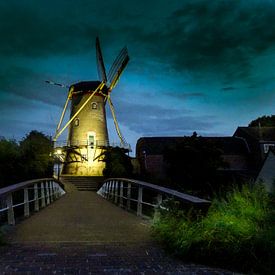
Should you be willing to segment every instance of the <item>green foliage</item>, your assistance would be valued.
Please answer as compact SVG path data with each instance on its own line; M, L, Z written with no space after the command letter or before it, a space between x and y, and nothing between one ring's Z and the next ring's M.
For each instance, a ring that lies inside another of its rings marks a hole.
M18 169L18 162L20 158L19 147L17 143L13 140L7 140L3 138L1 139L0 140L0 180L1 178L0 185L0 189L4 184L7 185L17 181L19 177L17 173L15 173Z
M35 131L31 131L20 143L21 162L22 172L25 179L44 177L52 176L52 172L53 162L51 157L53 149L52 143L50 139L42 133Z
M270 115L272 116L263 116L256 119L250 122L248 126L251 127L258 127L259 125L259 124L263 127L275 127L275 115Z
M0 139L0 188L11 184L30 179L46 177L51 177L52 175L53 164L52 159L50 155L52 151L52 145L51 141L48 137L41 133L36 131L31 131L19 144L12 140Z
M239 190L237 188L227 195L224 200L216 199L214 200L206 216L201 215L193 211L186 212L176 209L164 212L154 223L154 233L157 239L166 245L171 251L175 251L184 258L226 267L239 269L243 271L261 271L261 273L267 273L274 269L275 245L274 204L261 185L256 185L252 188L245 186Z
M107 177L131 177L133 172L133 167L131 162L131 158L124 153L126 153L124 149L117 147L112 147L110 148L104 152L104 157L103 161L107 162L106 163L106 166L103 171L104 176Z
M217 169L221 167L225 167L226 165L221 157L222 151L216 147L214 143L210 140L204 140L200 137L197 137L196 132L190 137L186 137L184 142L173 145L164 152L164 159L167 169L167 173L171 181L170 187L183 191L187 190L200 195L212 193L217 190L220 184L217 185L218 179Z

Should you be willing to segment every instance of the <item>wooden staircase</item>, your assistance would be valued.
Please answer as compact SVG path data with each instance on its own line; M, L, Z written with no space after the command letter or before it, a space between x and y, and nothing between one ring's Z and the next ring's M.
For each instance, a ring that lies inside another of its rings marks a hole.
M79 191L97 191L101 186L103 182L104 178L105 177L93 176L76 176L66 175L62 175L61 178L62 183L65 185L65 190L66 188L66 184L71 185L72 185Z

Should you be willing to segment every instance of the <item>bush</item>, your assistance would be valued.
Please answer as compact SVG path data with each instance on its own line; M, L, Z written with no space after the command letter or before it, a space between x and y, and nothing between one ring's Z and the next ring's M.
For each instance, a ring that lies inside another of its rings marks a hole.
M156 238L167 246L169 250L187 259L225 267L238 269L241 271L259 271L262 273L268 273L275 268L273 259L275 258L275 233L273 204L262 186L256 184L254 187L244 186L239 190L236 188L223 199L215 199L212 204L206 216L201 215L193 211L182 211L173 209L167 212L161 213L160 217L155 222L153 227Z

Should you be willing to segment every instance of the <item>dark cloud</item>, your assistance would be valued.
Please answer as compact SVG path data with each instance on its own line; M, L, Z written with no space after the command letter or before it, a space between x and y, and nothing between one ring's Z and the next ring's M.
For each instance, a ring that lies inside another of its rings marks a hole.
M115 108L118 110L117 115L119 123L127 127L131 130L140 133L144 135L165 135L182 134L188 131L209 130L218 124L215 122L215 118L211 116L200 116L196 117L188 111L183 109L173 108L167 108L159 106L154 105L140 104L136 104L120 100Z
M180 99L199 98L207 96L203 93L197 92L171 92L169 93L165 93L166 95Z
M221 91L225 91L225 92L229 91L233 91L237 89L236 88L232 86L227 86L229 87L225 87L221 88Z
M256 56L271 48L274 50L275 34L275 3L264 1L221 1L195 0L183 2L182 6L157 26L154 31L136 31L135 38L140 40L145 48L152 56L161 58L163 62L170 63L172 67L179 71L188 69L195 72L216 74L216 77L222 77L226 80L232 80L236 78L246 78L251 72L251 64Z
M4 97L3 92L7 93L11 96L18 96L26 99L38 101L51 105L62 106L67 93L66 89L58 89L45 83L45 79L47 76L39 73L35 71L35 68L31 69L24 67L11 65L4 68L0 68L0 82L1 84L0 99ZM20 100L14 98L12 104L20 105Z

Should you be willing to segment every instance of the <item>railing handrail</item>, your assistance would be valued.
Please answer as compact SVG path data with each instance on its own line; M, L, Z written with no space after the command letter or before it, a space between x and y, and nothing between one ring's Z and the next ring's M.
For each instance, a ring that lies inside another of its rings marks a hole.
M207 200L203 199L190 195L168 188L160 186L146 182L132 179L124 178L109 178L103 181L106 182L114 180L119 181L124 181L141 186L153 190L157 191L161 193L170 195L180 199L184 202L190 203L201 204L210 204L211 202Z
M17 191L21 189L30 185L44 181L47 181L52 180L57 181L53 178L42 178L40 179L35 179L22 182L7 186L7 187L0 188L0 196L6 195L6 194Z

